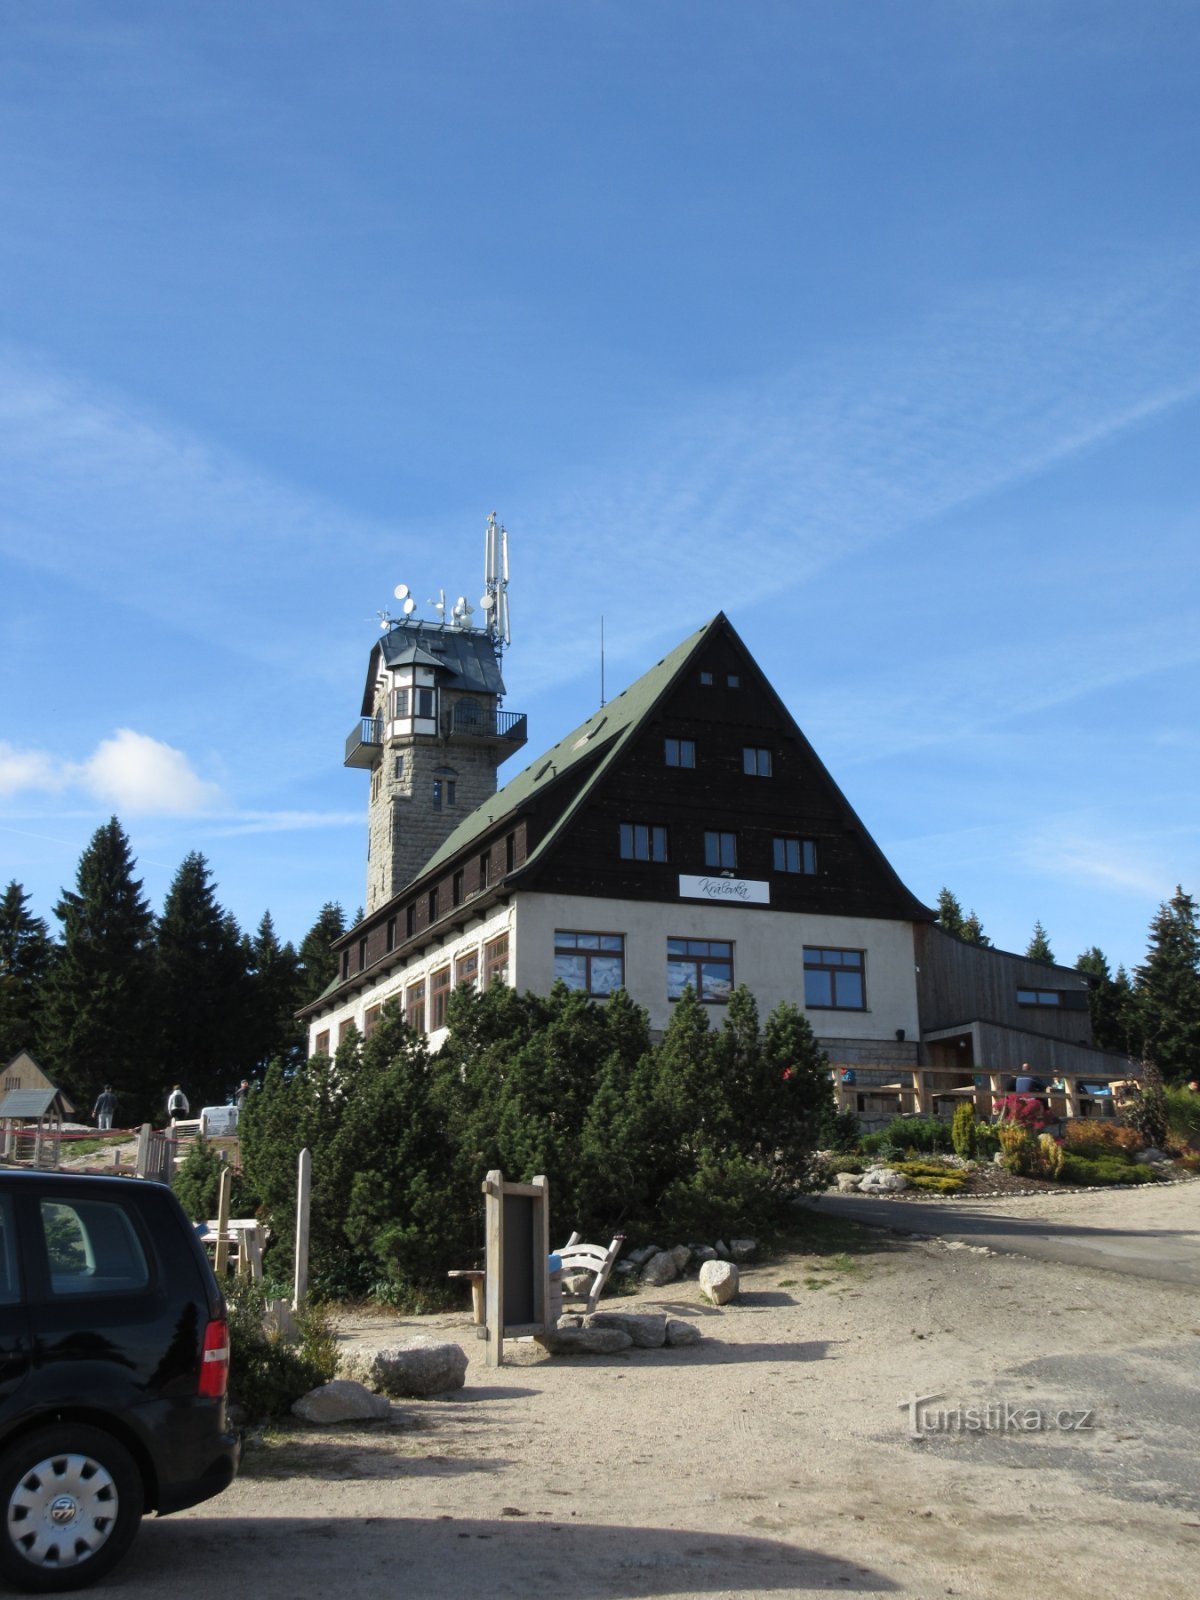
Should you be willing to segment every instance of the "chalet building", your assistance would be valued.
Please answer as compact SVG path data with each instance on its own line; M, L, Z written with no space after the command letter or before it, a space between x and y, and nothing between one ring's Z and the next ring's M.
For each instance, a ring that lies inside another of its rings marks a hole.
M364 919L338 941L339 976L306 1012L310 1052L332 1052L353 1027L368 1037L389 1000L438 1047L453 986L498 982L546 993L557 978L599 1001L623 986L660 1031L687 984L719 1015L735 984L746 983L764 1015L781 1000L802 1005L831 1060L852 1072L865 1100L899 1068L934 1067L960 1080L982 1066L1127 1075L1128 1063L1092 1048L1085 978L1072 970L966 944L937 928L934 914L899 879L725 616L718 615L496 792L495 766L526 737L525 717L502 712L498 652L488 631L428 623L395 623L371 655L360 727L350 736L346 761L371 770L368 908Z

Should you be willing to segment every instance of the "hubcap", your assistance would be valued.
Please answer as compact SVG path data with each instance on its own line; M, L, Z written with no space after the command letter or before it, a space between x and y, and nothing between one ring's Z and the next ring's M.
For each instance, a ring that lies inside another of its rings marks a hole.
M105 1466L83 1454L58 1454L40 1462L25 1473L12 1492L7 1507L7 1529L13 1545L32 1564L48 1568L64 1568L82 1563L104 1546L114 1527L119 1507L117 1488Z

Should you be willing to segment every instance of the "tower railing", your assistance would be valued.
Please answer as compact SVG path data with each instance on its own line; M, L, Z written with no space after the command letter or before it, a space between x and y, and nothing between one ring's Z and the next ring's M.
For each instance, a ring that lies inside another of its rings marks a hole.
M462 702L443 712L441 719L442 736L510 742L516 744L524 743L527 738L527 714L494 709L469 702Z
M363 717L346 739L344 766L371 766L383 741L383 724L381 718Z

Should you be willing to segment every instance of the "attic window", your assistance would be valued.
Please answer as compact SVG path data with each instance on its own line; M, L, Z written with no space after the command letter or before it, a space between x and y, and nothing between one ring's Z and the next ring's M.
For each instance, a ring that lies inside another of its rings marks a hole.
M701 671L699 674L699 681L701 686L713 686L713 675L711 671Z

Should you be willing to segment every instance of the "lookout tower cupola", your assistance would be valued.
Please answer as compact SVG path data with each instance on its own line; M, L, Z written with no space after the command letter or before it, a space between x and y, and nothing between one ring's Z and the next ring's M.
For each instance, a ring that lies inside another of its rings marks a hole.
M527 741L526 715L503 710L502 653L509 642L507 536L493 514L488 518L485 545L485 590L480 603L485 622L473 627L474 608L460 595L446 620L445 593L433 605L437 620L419 619L407 585L395 589L402 613L398 619L381 612L381 636L371 652L359 721L346 742L345 766L369 769L370 783L366 911L372 911L400 892L468 814L496 792L498 766Z

